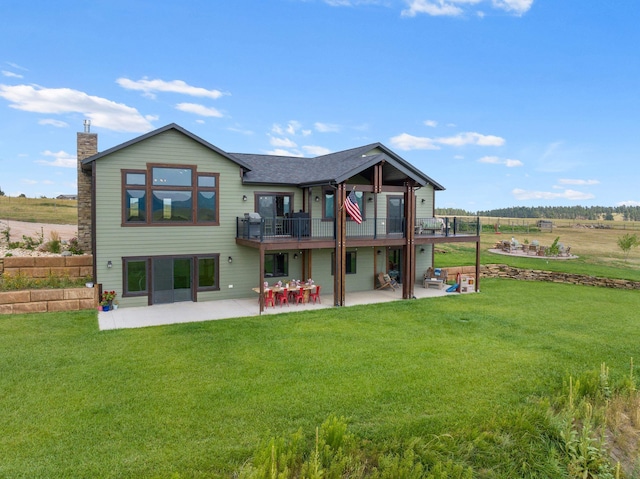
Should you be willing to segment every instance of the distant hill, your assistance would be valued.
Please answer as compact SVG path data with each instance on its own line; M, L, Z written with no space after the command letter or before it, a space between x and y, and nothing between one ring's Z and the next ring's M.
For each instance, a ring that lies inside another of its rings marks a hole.
M545 206L529 207L517 206L513 207L474 212L469 212L461 209L443 208L436 208L436 214L443 216L479 216L490 217L523 218L566 219L573 220L605 220L640 221L640 206L618 206L614 207L594 206L590 207L578 206Z

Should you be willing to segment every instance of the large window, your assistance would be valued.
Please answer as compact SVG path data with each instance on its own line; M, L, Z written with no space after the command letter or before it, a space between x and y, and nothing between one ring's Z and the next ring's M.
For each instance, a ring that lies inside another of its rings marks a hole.
M323 219L333 219L335 216L335 190L324 190L323 195L324 200L323 205Z
M284 277L288 276L288 253L277 253L275 254L265 254L264 277Z
M346 255L345 274L357 274L357 269L356 267L357 263L357 251L347 251ZM331 275L335 275L335 253L332 253L331 258Z
M197 268L198 268L197 275L197 287L199 291L212 290L219 290L219 277L218 273L219 255L207 257L198 257Z
M146 295L148 292L147 268L148 260L147 258L124 258L124 296L135 296Z
M323 192L324 203L323 201L323 219L327 220L335 218L335 207L336 195L334 190L328 189ZM356 199L356 201L359 207L361 215L364 219L365 215L364 200L364 193L359 191L354 192ZM351 220L351 216L347 214L347 221Z
M192 225L207 224L218 225L218 197L219 175L214 173L198 173L196 166L179 166L149 165L148 170L123 170L123 215L125 224L167 225L171 224Z

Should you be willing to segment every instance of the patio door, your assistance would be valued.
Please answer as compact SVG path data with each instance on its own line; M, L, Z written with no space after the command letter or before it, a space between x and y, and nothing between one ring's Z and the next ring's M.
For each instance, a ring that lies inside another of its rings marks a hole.
M257 197L257 211L264 220L265 224L265 234L270 235L280 235L284 233L284 219L291 216L292 210L292 196L283 194L259 194Z
M387 233L392 234L403 233L404 213L404 196L389 196L387 203Z
M152 304L162 304L193 300L193 258L171 257L163 257L161 258L153 258L152 265Z

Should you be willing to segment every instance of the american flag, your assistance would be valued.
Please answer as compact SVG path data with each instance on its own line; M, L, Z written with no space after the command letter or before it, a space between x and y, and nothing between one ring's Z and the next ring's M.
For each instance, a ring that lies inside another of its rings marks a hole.
M361 224L362 222L362 218L361 214L354 191L352 190L347 197L345 203L345 207L347 211L351 217L356 223Z

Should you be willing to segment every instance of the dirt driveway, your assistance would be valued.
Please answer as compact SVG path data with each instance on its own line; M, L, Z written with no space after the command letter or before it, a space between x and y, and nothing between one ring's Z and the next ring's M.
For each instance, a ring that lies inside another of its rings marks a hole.
M0 219L0 233L1 237L0 242L4 242L4 233L8 226L11 241L22 241L23 235L36 239L43 235L45 242L49 240L51 231L55 231L60 235L60 239L68 241L72 238L77 236L77 225L67 225L23 222L11 220L6 220Z

